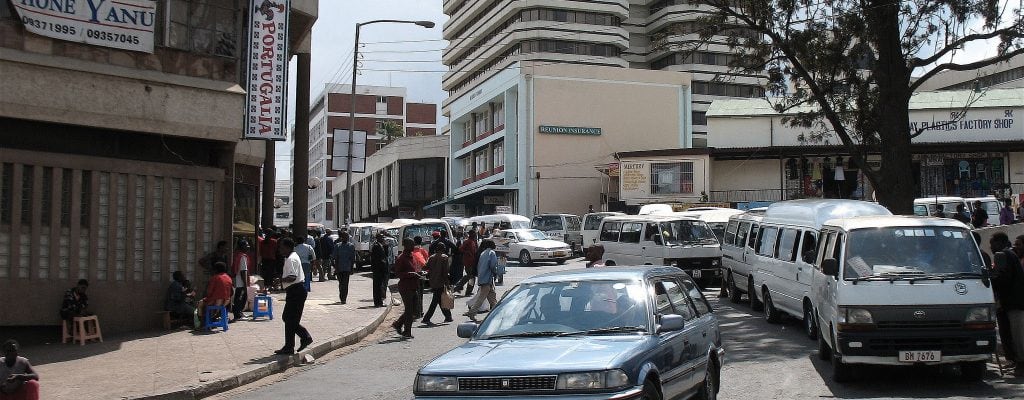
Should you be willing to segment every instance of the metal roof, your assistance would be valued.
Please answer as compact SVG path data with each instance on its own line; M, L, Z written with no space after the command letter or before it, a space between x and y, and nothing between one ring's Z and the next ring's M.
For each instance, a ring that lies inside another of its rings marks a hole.
M791 200L773 203L768 208L763 219L764 224L772 223L784 225L799 225L810 226L819 230L825 222L833 219L866 215L892 215L889 210L878 204L856 200L836 199L803 199L801 200Z
M946 218L916 216L897 215L893 216L864 216L836 219L828 221L825 225L838 227L847 230L870 228L897 227L939 227L968 228L968 226L961 222L954 219Z
M971 90L954 90L920 92L914 93L910 99L909 110L943 109L959 108L973 100L970 108L987 108L1024 107L1024 88L1006 88L1004 89L988 89L978 93ZM770 101L759 97L758 99L731 99L715 100L710 106L706 114L707 117L766 116L781 116L772 107ZM789 112L793 113L803 110L809 110L813 107L806 106L795 108Z

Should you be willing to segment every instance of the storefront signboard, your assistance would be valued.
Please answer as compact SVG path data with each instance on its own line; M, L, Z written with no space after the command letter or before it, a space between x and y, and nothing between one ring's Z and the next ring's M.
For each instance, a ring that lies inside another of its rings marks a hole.
M498 214L512 214L512 207L510 206L498 205L499 206L495 206L495 213Z
M73 1L69 0L19 0L11 2L26 30L32 33L56 39L93 45L149 53L153 53L157 2L146 0L120 0L116 1L94 0Z
M965 113L960 109L910 111L910 126L911 135L920 131L920 135L912 140L917 143L971 142L1001 140L1020 140L1024 135L1024 127L1016 118L1024 109L1005 108L970 109Z
M483 196L483 203L487 205L506 205L506 196L498 196Z
M611 177L619 177L620 175L620 164L616 162L614 163L609 163L608 166L608 176Z
M290 0L250 0L248 11L249 28L248 37L247 93L245 111L244 139L286 140L286 129L285 125L287 109L288 24L290 5Z
M602 128L584 127L574 127L558 126L542 125L538 128L540 133L555 134L581 135L598 136L602 134Z
M650 167L649 163L643 162L626 162L624 161L620 163L620 196L624 199L630 197L645 197L649 195L650 191Z
M457 218L465 217L466 213L466 208L465 204L445 204L444 211L444 216L449 217L459 217Z

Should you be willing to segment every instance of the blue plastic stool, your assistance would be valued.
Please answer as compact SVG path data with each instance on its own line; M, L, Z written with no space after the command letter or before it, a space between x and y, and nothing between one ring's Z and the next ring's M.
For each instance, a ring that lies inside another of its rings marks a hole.
M225 305L211 305L205 307L204 324L204 330L212 330L212 328L217 326L221 327L224 331L228 331L228 320L229 316L227 308ZM220 312L220 321L212 321L212 316L214 312Z
M263 294L254 296L252 319L254 320L258 317L267 317L271 320L273 320L273 299L269 295Z

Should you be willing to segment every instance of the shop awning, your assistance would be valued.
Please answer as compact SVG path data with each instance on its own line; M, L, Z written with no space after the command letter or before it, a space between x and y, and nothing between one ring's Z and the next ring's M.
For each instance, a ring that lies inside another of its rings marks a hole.
M496 192L505 192L519 189L514 185L484 185L473 189L450 196L445 199L434 202L423 207L425 210L451 203L461 199L475 195L493 191Z

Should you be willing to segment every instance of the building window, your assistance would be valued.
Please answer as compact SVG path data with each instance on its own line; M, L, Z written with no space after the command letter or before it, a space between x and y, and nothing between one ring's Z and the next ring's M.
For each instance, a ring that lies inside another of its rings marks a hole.
M463 179L469 179L474 177L474 158L471 156L462 159L463 163Z
M504 126L504 103L495 103L494 108L494 112L492 116L492 125L496 130L496 128Z
M619 57L621 52L619 48L611 45L559 40L533 40L521 42L521 53L554 53L597 56L608 57Z
M692 125L707 125L707 121L706 112L700 111L693 111L691 115L692 115Z
M376 115L384 115L388 114L387 109L387 97L383 96L377 96L376 105Z
M488 165L487 160L487 155L486 151L480 151L474 153L475 163L476 169L476 173L479 174L486 172L488 170L487 165Z
M476 135L480 135L484 134L488 132L487 123L489 112L483 112L481 113L474 113L475 129Z
M764 94L764 89L758 86L722 83L718 82L706 82L694 81L692 84L692 90L693 94L722 96L733 97L747 97L745 98L762 97Z
M463 122L464 142L471 142L475 137L473 130L474 126L473 125L472 118L471 118Z
M163 42L165 46L198 53L229 57L234 57L238 56L239 31L241 27L238 19L241 11L238 0L223 1L207 0L170 0L164 3L167 25L165 38ZM158 24L165 20L158 17Z
M500 141L493 144L492 149L492 157L494 169L495 168L504 166L504 150L503 141Z
M650 178L652 194L691 194L694 192L693 175L693 162L679 162L675 163L657 163L651 165L651 176Z

